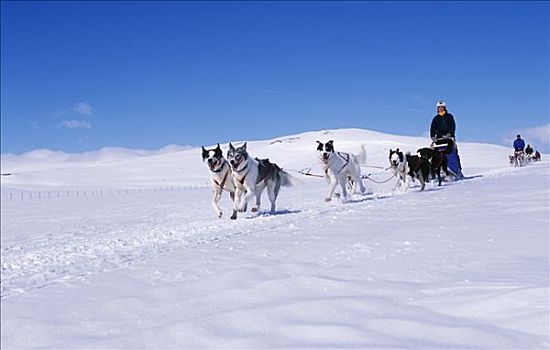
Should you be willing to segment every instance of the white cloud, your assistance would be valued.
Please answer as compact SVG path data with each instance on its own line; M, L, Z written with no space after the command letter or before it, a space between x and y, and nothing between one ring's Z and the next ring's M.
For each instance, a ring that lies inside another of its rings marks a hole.
M59 127L68 128L68 129L83 128L92 128L92 124L90 122L81 120L63 120L59 125Z
M521 136L527 143L534 144L538 144L542 146L546 146L550 145L550 123L536 127L524 129L518 132Z
M89 103L85 102L80 102L75 106L71 107L70 110L78 114L83 115L92 115L93 113L93 109L91 105Z

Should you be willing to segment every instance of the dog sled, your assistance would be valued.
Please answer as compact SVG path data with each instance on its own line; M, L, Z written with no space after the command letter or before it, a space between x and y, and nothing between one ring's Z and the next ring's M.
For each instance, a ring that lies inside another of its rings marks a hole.
M447 159L447 169L454 180L459 180L464 178L462 172L457 148L453 139L451 138L439 138L434 141L431 146L434 150L438 152Z

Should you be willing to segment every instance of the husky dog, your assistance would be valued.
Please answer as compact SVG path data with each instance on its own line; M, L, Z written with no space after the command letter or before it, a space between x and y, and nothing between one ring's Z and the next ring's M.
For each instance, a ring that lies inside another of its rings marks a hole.
M235 187L233 182L231 168L227 160L223 157L223 153L218 143L216 148L208 150L202 147L202 154L203 162L207 162L210 172L211 187L213 192L212 203L214 210L218 217L222 218L222 211L218 204L218 203L221 198L223 190L229 191L230 196L233 202L234 201L235 193ZM232 215L236 215L235 210Z
M447 157L443 153L428 147L427 147L416 150L419 156L428 160L430 164L430 171L432 179L437 175L439 186L441 186L442 179L441 178L441 171L443 170L447 176L449 176L448 165Z
M526 160L524 150L514 151L515 162L515 166L518 167L522 167L526 164Z
M234 211L231 219L237 219L237 211L245 212L248 203L255 195L256 199L256 204L250 211L255 212L260 208L260 201L263 190L267 187L269 199L271 203L271 214L275 211L276 205L276 201L281 186L292 186L292 179L290 175L284 171L276 164L271 162L267 159L260 159L250 157L247 151L246 141L242 146L235 148L230 142L227 157L233 173L233 182L236 190L234 204Z
M390 167L398 177L398 181L395 188L400 188L405 192L409 186L409 180L407 175L411 177L413 180L418 179L421 185L421 191L423 191L425 187L425 182L428 178L430 169L430 165L427 159L414 155L410 155L410 153L405 154L397 148L395 151L391 149L389 155Z
M317 151L319 151L319 157L324 166L324 170L329 183L329 190L325 199L326 203L332 200L337 185L340 184L342 195L341 199L345 201L347 197L347 192L346 185L351 181L352 192L355 192L355 184L359 184L361 193L365 193L365 188L361 180L361 171L360 166L365 164L366 160L365 146L361 146L361 153L358 155L342 152L335 152L333 144L333 139L325 143L317 141Z

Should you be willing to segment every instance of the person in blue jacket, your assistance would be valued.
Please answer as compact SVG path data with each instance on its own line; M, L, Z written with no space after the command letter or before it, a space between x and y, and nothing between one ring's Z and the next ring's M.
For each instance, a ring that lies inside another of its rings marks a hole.
M514 150L517 152L523 151L525 147L525 143L523 139L522 141L520 134L518 134L516 139L513 144Z

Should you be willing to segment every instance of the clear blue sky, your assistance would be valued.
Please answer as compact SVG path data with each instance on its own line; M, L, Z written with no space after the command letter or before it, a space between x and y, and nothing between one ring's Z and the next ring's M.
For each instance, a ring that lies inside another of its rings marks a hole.
M550 91L550 2L542 2L242 2L47 2L1 2L1 152L19 153L39 148L78 152L110 146L156 149L169 144L204 145L237 140L257 140L319 129L356 127L396 134L417 136L427 133L438 99L445 100L456 119L458 140L502 143L521 129L533 128L533 134L542 130L544 136L533 144L548 142Z

